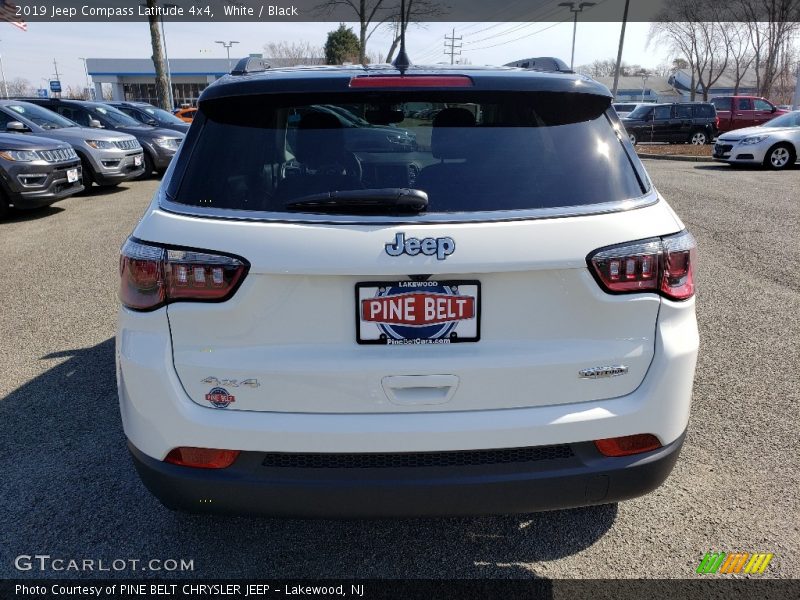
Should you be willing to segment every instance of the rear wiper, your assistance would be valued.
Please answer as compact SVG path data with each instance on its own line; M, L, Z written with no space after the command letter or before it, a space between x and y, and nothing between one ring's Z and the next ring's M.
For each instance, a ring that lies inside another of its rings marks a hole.
M421 212L427 209L428 203L428 195L424 191L407 188L382 188L378 189L364 189L333 191L315 194L303 197L286 205L287 210L304 210L311 209L325 211L373 211Z

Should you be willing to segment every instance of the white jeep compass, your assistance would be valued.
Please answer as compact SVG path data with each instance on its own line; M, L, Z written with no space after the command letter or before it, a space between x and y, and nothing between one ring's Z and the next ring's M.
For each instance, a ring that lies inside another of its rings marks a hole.
M121 414L133 459L144 483L166 506L180 510L303 516L444 515L523 512L612 502L644 494L663 483L677 459L687 425L698 344L694 297L695 241L654 187L618 122L607 88L554 62L549 72L515 68L354 66L272 69L251 58L203 92L194 122L150 207L121 250L121 303L116 353Z

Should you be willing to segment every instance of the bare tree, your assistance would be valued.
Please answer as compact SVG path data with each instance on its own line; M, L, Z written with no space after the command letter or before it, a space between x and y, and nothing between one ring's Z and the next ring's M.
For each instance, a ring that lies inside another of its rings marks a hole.
M591 64L579 66L575 69L580 73L585 74L595 78L600 77L613 77L616 69L616 59L612 58L595 60ZM634 76L639 74L643 69L642 65L634 64L629 64L622 61L620 65L620 76Z
M415 24L419 26L422 22L432 20L432 18L443 14L443 7L440 1L434 0L406 0L405 7L405 16L406 30L409 24ZM389 49L387 53L386 62L390 63L394 57L394 54L398 49L401 37L400 22L400 6L398 2L394 10L394 15L390 17L386 26L392 30L392 41Z
M786 55L790 52L791 40L800 27L800 4L795 0L737 0L732 6L738 20L746 24L751 47L754 55L753 65L759 94L763 96L770 96Z
M325 0L316 7L317 11L328 16L339 9L344 9L352 13L357 19L359 23L359 29L358 34L360 46L359 62L366 65L367 59L367 43L376 30L383 26L391 26L393 33L393 41L387 54L387 62L391 60L398 46L400 38L400 29L399 25L401 12L400 0ZM434 16L442 14L443 8L442 4L436 0L406 0L406 13L405 17L406 27L411 23L428 20Z
M663 16L661 20L653 23L650 28L648 44L652 42L667 45L685 64L687 69L690 73L690 99L695 100L697 87L695 49L697 36L692 23L688 21L674 21Z
M659 16L658 20L651 25L649 41L666 45L688 63L691 74L690 94L692 101L696 99L697 88L699 85L704 100L708 100L709 90L722 76L728 65L730 50L725 41L720 10L713 0L673 0Z
M66 89L63 97L72 99L83 100L92 100L89 96L89 90L86 88L78 86L73 86L69 85Z
M734 95L738 95L741 84L754 62L755 56L751 49L747 24L736 22L723 23L723 35L729 51L729 70L734 81Z
M303 65L316 65L325 63L324 50L320 46L315 46L308 42L290 42L283 41L279 42L270 42L264 45L265 57L272 59L278 59L286 64L286 66Z
M329 15L340 8L351 9L357 18L359 25L358 37L360 46L358 59L362 64L366 64L366 46L369 39L378 27L388 22L391 17L389 0L326 0L316 8L320 11Z
M0 90L7 89L9 97L22 96L31 96L35 95L36 91L34 87L29 80L18 77L11 80L8 80L4 82L0 81Z

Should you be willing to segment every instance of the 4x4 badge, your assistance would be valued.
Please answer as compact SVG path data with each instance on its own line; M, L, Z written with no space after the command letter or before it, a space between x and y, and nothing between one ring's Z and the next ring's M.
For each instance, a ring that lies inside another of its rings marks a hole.
M421 239L413 238L405 239L405 234L401 232L396 234L394 242L385 244L385 252L390 256L396 257L405 253L411 256L415 256L421 253L427 256L436 255L438 260L444 260L455 251L455 242L452 238L448 237L433 238L429 237Z

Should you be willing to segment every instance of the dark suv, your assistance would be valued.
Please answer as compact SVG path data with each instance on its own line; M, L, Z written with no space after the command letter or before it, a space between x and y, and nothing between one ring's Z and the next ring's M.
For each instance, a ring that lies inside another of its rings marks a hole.
M99 127L132 135L137 139L144 150L145 176L148 176L154 172L163 173L169 165L185 135L176 131L143 124L112 106L103 103L73 100L31 98L26 101L45 107L85 127Z
M696 145L710 144L717 133L717 117L714 105L707 102L696 102L694 103L680 103L640 105L627 116L621 120L632 143L647 142L689 143Z
M36 208L46 206L83 190L80 159L69 144L46 138L2 133L0 137L0 218L4 217L10 206L21 209Z

